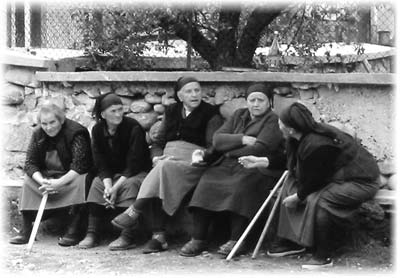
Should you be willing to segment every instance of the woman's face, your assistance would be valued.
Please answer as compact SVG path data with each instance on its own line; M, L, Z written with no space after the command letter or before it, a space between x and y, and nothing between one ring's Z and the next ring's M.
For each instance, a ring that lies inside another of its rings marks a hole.
M247 98L247 106L252 117L256 117L264 115L269 108L269 103L268 98L264 93L258 92L251 92Z
M103 111L101 113L102 118L105 120L108 126L116 126L120 124L122 122L123 118L123 105L119 104L115 104L117 105L112 105Z
M192 110L199 106L201 102L202 96L201 87L199 83L197 82L190 82L183 86L177 93L177 95L180 101L182 101L184 105L187 109Z
M62 127L62 123L58 120L54 113L48 112L46 113L41 113L40 118L40 123L41 127L47 135L51 137L55 137L60 131Z
M284 138L288 139L287 138L291 137L292 131L291 133L291 128L287 127L279 118L279 127L284 137Z

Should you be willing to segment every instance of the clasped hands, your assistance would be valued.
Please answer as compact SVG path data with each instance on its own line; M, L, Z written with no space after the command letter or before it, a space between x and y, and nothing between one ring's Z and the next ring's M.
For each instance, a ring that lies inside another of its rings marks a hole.
M58 179L46 179L44 178L40 184L42 185L37 189L41 190L43 195L47 193L50 194L57 194L63 185Z

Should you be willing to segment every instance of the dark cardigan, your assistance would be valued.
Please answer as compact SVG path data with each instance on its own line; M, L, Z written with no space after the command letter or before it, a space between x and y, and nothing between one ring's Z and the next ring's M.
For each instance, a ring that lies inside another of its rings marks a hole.
M333 127L325 125L337 134L339 139L335 142L331 138L315 133L310 133L303 136L298 144L296 155L297 164L293 170L298 181L298 196L302 201L311 193L317 191L332 182L343 183L344 181L367 182L373 182L379 177L379 170L376 162L372 155L366 150L353 138L349 135Z
M135 119L124 117L122 121L118 127L113 137L108 134L106 123L102 120L93 127L92 134L92 145L94 160L97 171L97 175L102 179L107 178L111 178L116 174L121 174L122 176L129 177L133 176L141 172L150 170L151 164L148 145L145 138L145 132L139 123ZM109 138L112 142L112 148L108 142Z
M207 142L207 128L210 128L209 123L213 117L219 114L219 106L211 105L202 101L199 106L192 111L187 117L183 117L183 104L179 102L171 105L167 107L157 136L152 145L152 157L161 155L167 142L177 140L182 140L203 147L207 147L212 142ZM212 135L208 137L211 139Z
M261 117L251 120L249 110L246 108L236 110L232 117L227 120L222 127L215 132L213 139L213 144L216 150L224 154L224 156L237 158L241 156L249 155L262 156L267 156L269 160L270 164L267 170L262 172L268 173L272 169L279 169L281 170L285 168L284 139L278 125L278 117L273 111L269 110ZM257 140L255 144L251 146L243 145L242 140L244 135L257 137Z
M92 166L92 157L90 147L90 138L88 130L85 127L74 121L66 119L59 133L54 137L50 137L45 133L41 127L36 128L33 133L27 152L25 166L25 171L27 175L31 177L36 172L41 172L46 169L45 162L46 152L50 144L54 144L63 166L65 170L73 170L81 174L88 172Z

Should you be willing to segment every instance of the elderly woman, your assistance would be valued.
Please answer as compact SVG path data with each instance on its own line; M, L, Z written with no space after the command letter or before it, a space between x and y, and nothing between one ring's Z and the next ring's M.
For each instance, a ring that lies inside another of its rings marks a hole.
M165 232L165 227L168 216L172 216L180 206L185 196L193 190L205 168L192 166L190 162L193 150L204 149L211 144L212 134L222 122L219 116L219 107L211 105L202 101L202 93L200 83L194 77L182 77L177 80L175 90L177 103L170 105L166 109L157 138L151 148L154 167L142 183L136 202L127 210L112 221L116 227L125 228L134 226L141 214L151 219L153 235L151 240L147 244L143 252L148 253L159 252L168 249ZM146 216L145 210L151 214Z
M42 219L46 219L60 212L68 211L72 216L72 221L65 235L59 239L59 244L63 246L69 246L77 244L82 237L79 230L82 208L85 202L85 181L87 173L92 166L92 162L89 133L85 127L76 122L65 118L64 110L50 101L42 106L38 114L38 121L40 125L33 133L27 152L25 167L26 176L22 189L22 194L19 208L22 214L23 226L19 234L9 241L13 244L24 244L28 242L34 220L43 194L49 194L44 214Z
M281 239L275 243L268 253L271 256L277 257L299 253L304 251L306 247L314 247L313 258L301 267L309 269L332 266L330 242L331 237L335 232L337 225L343 227L352 222L354 214L361 203L373 198L379 188L378 178L379 174L378 167L372 155L365 150L352 136L326 124L318 123L314 120L310 111L303 105L295 102L280 113L280 127L287 140L287 151L289 175L283 187L278 230L278 235Z
M96 101L94 111L98 123L93 127L92 134L92 145L94 161L97 170L97 174L91 186L87 200L89 211L88 227L86 236L79 244L79 248L91 248L95 246L99 243L99 230L101 223L103 217L110 216L112 217L121 212L132 204L136 198L140 185L151 165L149 150L145 137L145 132L141 126L136 120L124 116L123 111L123 105L121 99L113 93L100 96ZM134 245L131 229L124 229L116 240L110 243L109 250L116 250L132 248Z
M213 135L213 147L223 155L219 163L207 169L202 176L193 194L189 207L193 213L194 230L191 239L180 251L181 256L197 256L207 248L207 233L210 221L215 212L224 212L229 218L231 235L229 240L219 248L218 253L225 255L229 253L246 227L248 221L256 212L283 171L285 162L283 137L278 125L278 117L271 109L273 97L273 91L262 83L257 83L250 86L246 91L248 108L238 109L228 121ZM261 173L255 169L245 169L238 163L238 158L245 155L267 156L270 162L269 173ZM243 248L238 253L244 252Z

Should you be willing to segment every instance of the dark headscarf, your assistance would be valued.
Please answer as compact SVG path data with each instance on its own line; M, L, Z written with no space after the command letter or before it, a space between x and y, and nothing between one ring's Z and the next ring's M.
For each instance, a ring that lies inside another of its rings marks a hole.
M199 83L199 81L195 78L191 76L181 76L177 81L174 89L175 93L174 97L177 102L181 102L178 97L177 95L178 91L179 91L187 84L192 82L196 82Z
M97 121L101 119L101 112L102 112L108 108L113 105L121 105L123 104L121 99L120 98L120 97L113 93L107 93L96 98L96 100L93 111L93 115L94 115Z
M246 100L251 93L255 92L259 92L265 94L268 98L270 106L273 107L274 93L271 87L263 83L254 83L248 87L246 91Z
M313 117L311 112L302 103L296 102L282 110L279 116L280 120L288 127L294 128L297 131L301 132L303 136L312 133L316 133L327 137L332 139L335 144L340 144L339 134L333 129L328 127L327 125L316 122ZM293 138L288 138L286 143L287 159L287 166L289 170L293 170L293 169L296 164L296 157L297 149L299 145L299 141Z
M304 105L298 102L296 102L282 110L279 116L280 120L287 126L295 129L303 134L307 134L312 132L320 134L328 137L334 140L338 140L337 134L330 129L327 128L323 125L315 121L309 109Z

